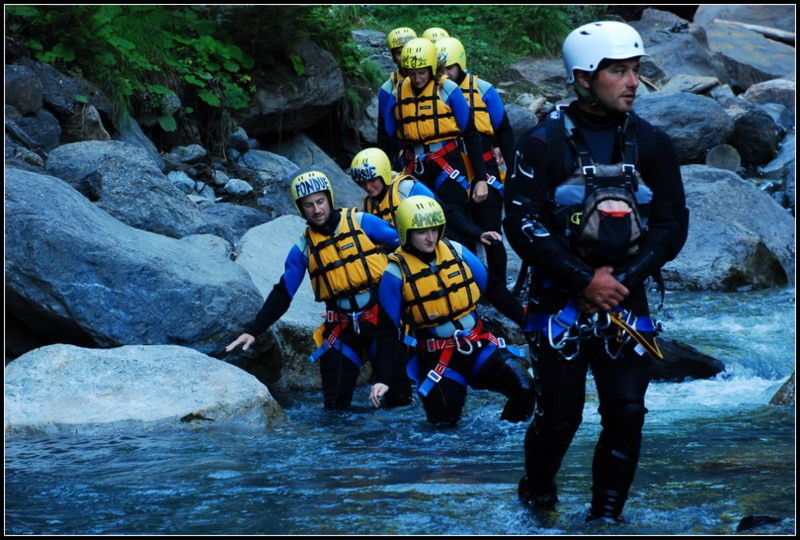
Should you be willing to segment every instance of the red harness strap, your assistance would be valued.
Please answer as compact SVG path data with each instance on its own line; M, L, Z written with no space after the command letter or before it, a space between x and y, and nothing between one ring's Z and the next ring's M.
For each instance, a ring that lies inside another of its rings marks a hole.
M455 140L451 140L436 151L421 155L419 161L434 161L451 177L455 172L455 180L459 173L444 159L444 156L458 148ZM408 162L405 169L408 174L414 174L416 167L418 156L408 149L406 152L406 158Z

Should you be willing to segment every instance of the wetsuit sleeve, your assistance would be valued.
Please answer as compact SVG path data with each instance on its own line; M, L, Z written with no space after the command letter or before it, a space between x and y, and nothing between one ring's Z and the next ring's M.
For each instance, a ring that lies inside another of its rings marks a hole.
M377 138L377 147L384 151L391 160L392 152L392 145L391 138L385 128L385 119L383 113L391 95L391 79L388 79L381 87L378 92L378 115Z
M550 180L548 178L548 153L545 125L539 125L522 135L516 143L513 169L505 184L505 206L506 216L503 225L509 243L525 264L533 268L536 272L553 279L561 286L574 292L584 291L594 275L593 268L579 260L572 252L567 238L549 230L546 213L546 203ZM562 179L555 179L555 184Z
M514 140L512 127L503 103L495 88L492 85L483 96L492 124L494 131L493 146L499 148L504 159L510 168L514 155Z
M480 135L475 126L473 116L470 111L469 105L460 89L453 81L445 81L456 87L455 91L450 91L446 104L451 108L458 125L462 132L462 136L466 150L474 171L476 179L486 179L486 172L482 154L482 141Z
M479 288L493 306L501 313L517 324L522 327L524 323L524 309L519 300L510 293L501 279L493 274L488 272L484 264L472 252L465 248L462 248L462 256L472 272L475 280Z
M398 144L396 132L396 122L394 112L394 110L397 104L396 97L396 92L388 95L386 103L382 111L379 111L383 118L384 130L390 142L390 149L392 144Z
M391 381L397 362L404 362L404 349L401 339L402 282L399 276L400 271L395 263L390 262L382 277L379 287L379 302L380 308L377 343L377 351L374 364L376 380L391 387Z
M399 247L399 236L397 231L386 221L372 214L360 212L360 219L361 227L370 239L376 244L389 247L393 250Z
M615 274L626 287L630 288L642 282L676 257L684 245L688 235L689 213L685 200L685 195L678 158L673 144L666 133L650 126L639 125L639 130L654 129L655 137L638 136L639 154L653 157L645 163L640 163L640 174L653 192L646 236L636 255L615 268Z
M285 270L279 281L273 288L253 321L246 325L245 331L254 336L259 336L275 323L289 309L291 302L305 275L308 264L299 247L294 245L287 256L285 263Z
M409 192L409 196L414 195L420 195L427 196L436 200L440 205L444 213L447 227L451 227L460 234L474 241L479 241L481 236L485 231L468 217L458 210L449 205L434 195L427 186L417 181L414 186Z

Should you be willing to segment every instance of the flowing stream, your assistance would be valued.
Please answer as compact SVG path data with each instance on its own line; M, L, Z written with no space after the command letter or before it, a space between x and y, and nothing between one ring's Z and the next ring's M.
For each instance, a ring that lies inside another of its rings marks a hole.
M420 403L389 412L368 407L368 387L358 388L353 410L343 413L324 412L319 391L276 396L285 408L289 422L273 431L259 433L212 430L134 433L94 437L70 435L14 438L5 441L5 535L574 535L735 535L741 522L755 526L738 534L794 535L796 514L795 406L769 406L769 400L795 369L795 290L788 288L744 293L667 293L666 311L660 314L669 335L725 362L726 371L712 379L650 384L642 457L622 524L584 524L589 501L591 455L599 429L592 380L582 425L559 473L560 503L557 512L533 513L519 504L515 489L522 473L524 425L498 421L504 397L471 389L461 423L455 430L437 431L427 426Z

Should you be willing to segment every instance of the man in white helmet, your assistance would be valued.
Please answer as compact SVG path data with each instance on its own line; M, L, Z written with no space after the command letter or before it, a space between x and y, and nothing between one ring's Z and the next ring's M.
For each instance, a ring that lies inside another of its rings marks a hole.
M558 502L556 477L564 457L582 421L587 374L590 369L597 389L601 427L592 463L592 502L587 520L622 521L622 513L638 465L645 414L645 393L651 378L652 365L661 355L655 337L660 327L650 316L645 280L652 275L660 284L660 268L678 255L686 240L689 219L677 155L667 135L633 113L639 82L640 59L646 55L641 37L633 27L620 22L602 21L581 26L569 34L562 45L567 83L573 85L578 98L520 137L517 142L514 168L505 185L506 215L504 226L509 242L529 269L526 331L532 363L541 384L541 416L535 416L525 436L525 475L519 483L519 496L526 505L537 510L553 510Z

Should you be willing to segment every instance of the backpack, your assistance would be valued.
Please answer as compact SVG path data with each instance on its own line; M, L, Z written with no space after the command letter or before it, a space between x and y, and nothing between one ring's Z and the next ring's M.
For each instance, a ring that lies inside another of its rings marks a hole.
M583 260L594 265L615 264L636 253L646 231L652 191L642 180L634 165L635 153L635 129L627 123L622 135L623 160L616 164L594 164L588 146L579 130L568 128L564 113L557 111L549 116L556 129L548 130L549 167L548 174L551 181L561 178L561 167L563 163L563 142L567 135L576 152L577 164L573 173L569 178L550 189L550 201L556 229L564 233L569 239L574 252Z

